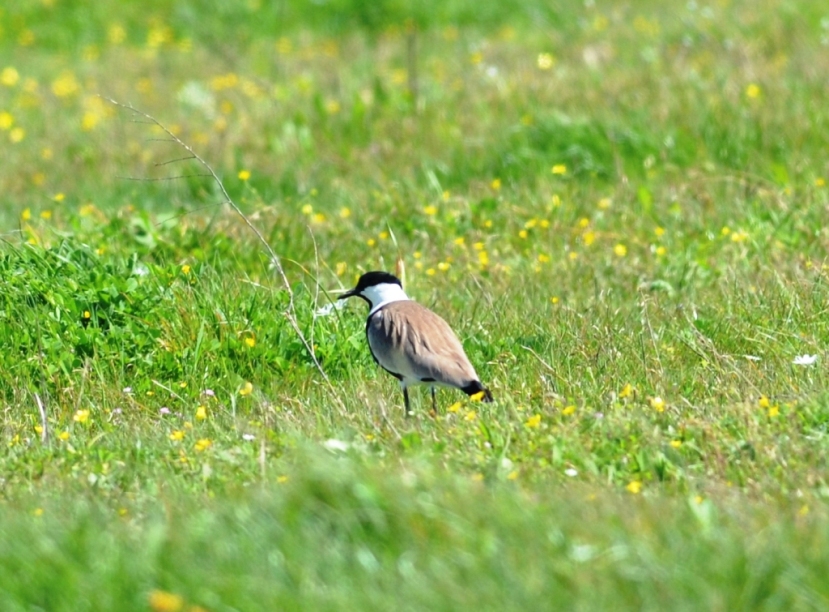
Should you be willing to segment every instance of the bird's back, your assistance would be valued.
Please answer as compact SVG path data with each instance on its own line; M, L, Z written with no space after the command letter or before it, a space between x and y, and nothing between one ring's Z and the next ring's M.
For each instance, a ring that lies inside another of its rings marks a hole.
M459 340L448 324L438 315L413 300L388 303L369 318L366 329L368 341L373 355L382 367L407 382L434 382L441 385L463 388L478 380L477 374L469 361Z

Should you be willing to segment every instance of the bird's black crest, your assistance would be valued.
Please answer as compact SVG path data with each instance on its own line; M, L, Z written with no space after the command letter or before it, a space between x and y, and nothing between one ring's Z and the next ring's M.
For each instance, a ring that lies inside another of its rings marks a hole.
M359 292L369 287L381 284L396 284L402 287L402 284L399 278L387 272L381 271L371 271L362 275L359 279L354 291Z

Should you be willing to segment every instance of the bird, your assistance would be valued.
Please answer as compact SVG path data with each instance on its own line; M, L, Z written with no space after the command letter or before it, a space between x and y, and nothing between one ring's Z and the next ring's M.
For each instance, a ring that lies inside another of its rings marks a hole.
M361 275L355 287L341 294L339 300L355 297L364 299L370 305L365 330L370 351L375 362L400 381L406 416L411 414L408 388L415 385L427 385L431 386L432 406L436 413L435 387L440 386L458 389L485 402L494 401L490 390L483 385L456 335L443 318L427 308L410 299L404 291L400 279L392 274L382 271L370 271Z

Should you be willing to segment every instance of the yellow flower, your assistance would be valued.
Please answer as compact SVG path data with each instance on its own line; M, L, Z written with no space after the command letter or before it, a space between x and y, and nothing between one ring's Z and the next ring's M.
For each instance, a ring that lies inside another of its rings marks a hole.
M538 261L541 263L546 263L550 261L550 257L547 255L542 253L537 256Z
M623 399L632 396L634 392L634 389L630 383L627 383L619 393L618 398Z
M514 480L518 478L519 474L518 470L513 470L507 475L507 479L510 480Z
M376 241L374 238L370 238L366 240L366 242L367 246L372 247L376 245Z
M660 226L659 226L654 229L654 233L656 237L660 237L664 235L665 233L665 229Z
M2 111L4 112L0 112L0 129L7 130L11 128L14 122L14 118L12 114L6 111Z
M3 85L8 87L12 87L18 83L19 79L19 74L17 70L13 67L5 67L0 74L0 81Z
M281 475L277 477L277 483L282 484L283 484L289 481L289 476L285 475Z
M496 178L491 181L490 185L493 190L497 191L501 189L501 182L500 178Z
M205 438L197 441L195 444L194 448L196 452L202 452L206 450L211 447L213 443L210 439Z
M83 410L77 410L73 416L73 420L78 423L85 423L88 421L90 414L90 410L85 409Z
M746 87L745 94L748 98L753 99L758 98L761 94L761 88L757 84L751 83Z
M276 48L278 53L284 55L290 54L293 49L293 45L292 41L288 38L283 36L278 39L276 44Z
M630 482L625 486L626 490L633 494L637 494L641 492L642 486L642 481L635 480Z
M423 211L426 215L433 216L437 214L438 210L436 206L432 205L426 205L428 206L424 207Z
M590 247L595 240L595 233L592 231L587 231L582 235L582 240L584 245Z
M428 268L426 271L427 276L433 276L437 273L436 272L434 268Z
M770 401L768 397L764 395L761 395L758 401L758 404L760 408L767 409L770 407Z
M339 216L344 219L350 217L351 215L351 210L347 207L342 207L339 212Z
M153 590L149 596L149 606L152 612L179 612L183 610L185 602L182 596L159 590Z
M33 515L37 517L43 516L44 512L43 508L37 508L33 511Z
M341 106L339 101L331 99L326 102L325 107L327 112L332 115L339 113L341 109Z
M185 432L182 430L175 430L169 435L169 439L173 441L179 441L183 440L185 436Z
M525 426L529 428L536 428L540 426L542 418L540 414L535 414L528 419L525 423Z
M335 271L337 276L341 276L346 272L347 268L347 264L344 262L338 262L336 265L336 269Z
M771 418L777 417L779 414L779 407L778 405L774 405L768 408L768 416Z
M52 211L48 210L41 211L40 216L40 217L46 220L50 219L52 216Z
M465 238L461 236L462 237L458 237L453 240L453 243L458 246L464 246L465 242Z
M87 310L85 310L82 315L83 319L88 320L91 318L91 312Z
M606 198L601 198L598 203L598 208L605 210L611 207L613 201L609 198L605 197Z
M52 90L55 96L62 98L71 96L79 92L80 86L74 74L70 71L66 71L59 76L52 84Z
M454 403L450 406L447 409L448 412L453 412L451 413L457 412L461 409L462 405L463 404L459 401Z
M310 204L306 204L301 208L301 212L306 215L311 215L313 211L313 206Z
M315 213L312 218L312 222L316 224L320 224L325 222L326 218L324 214L322 213Z
M537 58L537 65L539 69L544 70L548 70L552 68L555 63L555 59L552 54L548 53L540 53Z
M251 394L253 390L253 385L249 382L245 382L242 386L239 391L240 396L246 396Z
M34 33L30 29L25 29L18 35L18 44L25 47L30 45L34 43L35 39Z
M677 439L670 441L670 446L673 448L677 449L681 447L682 445L682 441Z
M562 411L562 415L567 416L574 414L576 410L576 406L574 405L567 405Z
M64 431L59 434L59 439L65 441L69 439L70 438L70 434L69 432L64 430Z
M126 38L127 33L123 26L119 24L111 24L108 29L107 34L107 38L110 43L115 45L123 43Z
M556 304L558 304L560 300L560 298L556 296L554 296L550 298L551 303L555 305Z
M240 170L237 175L240 181L248 181L251 176L251 172L247 170Z
M25 137L25 130L20 127L14 127L9 133L9 140L13 143L18 143L22 141Z
M186 264L181 266L181 271L184 275L188 275L191 271L191 266Z
M21 213L20 218L23 221L27 221L31 219L31 213L30 208L26 207Z
M445 272L446 271L450 268L450 264L446 262L440 262L438 265L438 269Z
M525 239L528 237L528 233L527 230L523 229L519 231L519 234L518 234L521 239Z
M244 341L247 346L251 348L252 348L256 345L256 341L254 336L252 334L247 336L246 336Z
M618 257L623 257L627 255L627 247L623 244L619 243L614 246L614 254Z
M664 412L665 408L665 402L660 396L656 396L649 399L649 404L655 411L660 412Z
M196 414L195 416L197 420L205 420L207 417L207 411L205 406L203 405L199 405L196 410Z
M552 166L551 170L552 174L557 175L563 175L567 173L567 168L565 164L557 164L553 166Z
M489 265L489 260L488 253L485 251L480 251L478 254L479 265L482 267L485 267Z
M814 185L817 187L821 187L825 186L826 182L824 178L819 177L814 180Z
M477 415L475 411L470 411L465 415L464 420L469 421L474 421L476 419Z

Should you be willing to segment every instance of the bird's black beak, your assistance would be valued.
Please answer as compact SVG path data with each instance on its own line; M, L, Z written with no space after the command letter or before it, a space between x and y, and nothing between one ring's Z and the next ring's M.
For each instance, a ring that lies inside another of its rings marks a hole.
M352 289L340 295L339 295L337 299L340 300L346 299L354 296L359 294L356 291L356 289Z

